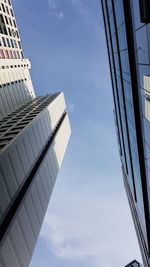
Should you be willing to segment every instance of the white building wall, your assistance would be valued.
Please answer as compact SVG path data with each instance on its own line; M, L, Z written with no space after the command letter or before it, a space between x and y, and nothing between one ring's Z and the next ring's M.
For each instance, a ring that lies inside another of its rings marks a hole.
M145 116L148 121L150 121L150 76L144 76L144 81L145 97Z
M23 51L22 49L20 36L15 18L14 13L14 11L10 0L0 0L0 15L1 19L0 26L1 26L5 28L5 31L1 29L3 31L0 31L0 49L1 47L0 54L0 58L23 58Z
M31 67L29 60L24 58L20 37L13 10L12 5L10 0L0 0L0 119L8 115L31 99L35 97L35 95L30 75L29 70Z
M35 97L35 93L33 87L29 70L31 66L29 60L25 59L3 59L5 60L0 59L0 119L1 119L11 113L15 110Z
M66 109L66 105L63 92L59 94L57 98L55 98L53 102L52 102L50 106L49 104L48 110L50 115L52 128L54 128L62 114L65 110Z
M0 206L1 216L4 211L11 201L12 198L24 180L27 174L36 160L39 154L43 148L46 142L52 131L55 127L63 113L65 109L65 103L63 94L59 94L57 98L34 119L21 131L19 135L18 135L0 151L0 187L4 188L3 192L0 195ZM58 156L58 154L55 147L54 149ZM62 159L59 159L59 166Z
M66 117L62 124L62 125L57 134L54 141L45 158L35 178L35 182L31 186L22 206L18 214L11 227L9 234L6 238L2 246L0 253L1 259L0 263L4 262L7 267L11 266L12 267L26 267L29 265L33 252L36 243L46 211L54 185L67 144L70 134L70 127L68 122L68 118ZM64 138L63 134L64 128L66 130ZM11 252L11 259L10 256L10 250ZM60 143L64 145L60 146Z
M71 133L68 117L66 115L60 127L57 132L53 141L48 151L37 172L33 182L30 187L18 213L13 222L7 235L2 244L0 251L0 266L13 267L25 267L29 266L33 251L37 240L50 198L66 148ZM0 157L0 186L2 194L0 194L0 208L1 216L12 200L12 198L21 185L29 171L33 165L50 134L56 125L56 117L58 122L64 111L65 105L63 94L61 94L43 111L28 125L18 137L1 152Z

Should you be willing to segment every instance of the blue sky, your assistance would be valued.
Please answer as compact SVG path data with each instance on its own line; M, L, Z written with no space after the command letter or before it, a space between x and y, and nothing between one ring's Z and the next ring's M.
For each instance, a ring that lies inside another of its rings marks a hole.
M123 184L118 151L113 118L113 103L103 23L100 4L100 0L13 0L16 15L26 57L30 58L32 65L32 77L35 90L38 95L64 90L71 124L72 133L68 148L53 193L32 261L32 267L112 267L122 267L135 258L141 261L134 229Z

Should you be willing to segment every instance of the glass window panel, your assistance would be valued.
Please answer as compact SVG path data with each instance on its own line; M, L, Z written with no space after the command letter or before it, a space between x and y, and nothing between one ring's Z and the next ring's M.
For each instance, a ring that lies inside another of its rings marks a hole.
M132 97L132 90L131 83L125 80L123 80L124 84L124 89L125 97L131 104L133 100Z
M115 30L114 21L113 12L112 12L109 17L110 25L111 31L111 35L114 34Z
M122 25L118 30L119 46L119 50L127 49L126 32L125 34L125 24L123 23Z
M121 59L121 63L122 69L125 73L130 73L129 65L128 56L128 51L125 50L125 51L120 52Z
M117 47L116 36L115 33L112 37L113 49L114 54L115 52L119 52L117 51Z
M122 3L122 0L116 0L115 3L115 13L117 14L116 18L117 22L117 27L118 27L123 23L124 19L124 15Z
M135 29L136 29L140 28L143 24L142 22L141 24L140 18L139 3L139 1L135 0L133 0L129 2L132 2L132 6L133 10L134 18Z
M143 27L137 31L136 32L136 37L137 47L137 51L138 63L147 64L149 64L150 63L148 51L147 33L147 29L145 25L144 27Z
M144 123L144 128L145 136L145 140L149 146L150 148L150 140L149 136L150 130L150 124L148 120L144 117L143 116L144 121L143 119Z
M118 69L119 69L119 61L118 54L116 52L114 55L115 64L115 68Z
M134 114L133 108L132 104L128 101L126 99L126 109L128 118L134 127L135 127Z
M112 11L112 1L111 0L107 0L107 3L109 15Z

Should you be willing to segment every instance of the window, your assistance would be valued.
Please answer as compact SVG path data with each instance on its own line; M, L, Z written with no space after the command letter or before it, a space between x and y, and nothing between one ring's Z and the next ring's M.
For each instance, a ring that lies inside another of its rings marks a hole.
M4 13L5 11L5 9L3 4L2 3L2 9Z
M10 42L8 38L7 39L6 38L8 47L12 47L10 46Z
M16 34L19 39L19 34L17 30L16 33Z
M17 44L15 40L13 40L14 46L16 48L17 48Z
M9 24L8 21L8 19L6 15L5 17L6 23Z
M2 149L5 145L4 144L0 144L0 149Z
M21 52L21 56L23 59L24 56L22 50Z
M0 134L4 133L5 131L5 129L0 129Z
M9 137L7 138L11 138L15 137L15 134L13 133L7 133L3 136Z
M21 130L26 126L24 125L20 125L22 126L17 126L14 128L12 129L17 130Z
M9 16L9 10L7 6L6 7L7 13Z
M140 12L141 22L145 23L149 23L150 21L150 1L148 0L139 0Z
M12 36L15 37L17 36L19 39L18 34L18 32L12 29ZM11 25L12 25L12 24L11 23Z
M7 47L5 46L7 46L6 43L4 36L3 38L2 36L3 46Z
M9 58L9 55L8 50L5 50L6 59L7 58Z
M14 44L12 39L10 40L11 42L11 47L14 48Z
M9 20L10 24L12 27L12 22L10 17Z
M14 26L15 27L17 28L15 20L13 20Z
M16 53L17 52L13 51L13 56L14 54L13 58L17 58Z
M13 57L11 49L9 52L10 58L14 58Z
M13 139L11 138L5 137L7 138L0 138L0 143L7 143L11 141Z
M27 122L24 121L24 123L22 120L21 122L17 124L17 127L20 126L18 127L22 126L20 127L25 126L27 125Z
M2 13L0 16L0 24L4 24L4 19Z
M21 44L19 40L18 43L20 50L21 48Z
M10 9L11 15L14 16L13 11L14 10Z
M7 32L5 24L3 15L1 13L0 15L0 32L3 34L7 35Z
M0 58L3 59L5 58L4 52L1 48L0 50Z
M9 35L12 36L12 34L10 28L8 28Z
M15 51L17 52L17 58L21 58L20 57L19 51Z

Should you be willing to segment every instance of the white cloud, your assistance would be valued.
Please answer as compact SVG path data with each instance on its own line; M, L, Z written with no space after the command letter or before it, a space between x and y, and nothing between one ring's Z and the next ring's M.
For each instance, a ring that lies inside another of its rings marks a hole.
M137 243L135 246L135 235L133 227L131 224L131 217L128 206L127 199L123 196L117 195L117 192L114 188L109 196L110 189L104 188L98 189L98 186L106 187L100 183L94 186L92 182L84 188L80 185L73 189L64 187L60 190L57 183L57 186L59 193L55 200L55 206L53 207L53 201L51 201L50 207L46 217L41 236L46 241L49 248L56 255L64 259L80 259L92 264L89 266L96 267L100 266L105 267L117 267L124 266L134 258L140 259L140 257L137 253ZM112 186L112 182L111 182L106 186Z
M87 9L86 1L82 0L68 0L72 5L75 10L81 15L83 19L91 25L92 25L95 30L99 32L102 31L103 33L103 30L101 29L99 24L97 20L96 22L95 19L92 14L91 10L88 7Z
M80 14L83 19L89 24L92 25L95 30L104 34L104 32L102 28L100 27L99 22L95 20L95 18L92 14L91 10L87 7L86 2L87 1L82 0L48 0L49 7L52 13L59 19L63 19L64 17L64 12L60 11L59 10L62 5L63 7L64 2L66 1L68 6L70 4L71 4L75 11Z
M60 1L58 0L48 0L48 2L50 9L55 10L59 7L60 3Z
M58 18L58 19L62 20L64 17L64 13L62 12L58 12L56 13Z
M64 12L59 10L60 5L61 1L59 0L48 0L48 4L50 9L51 15L52 15L58 19L60 20L64 19Z

